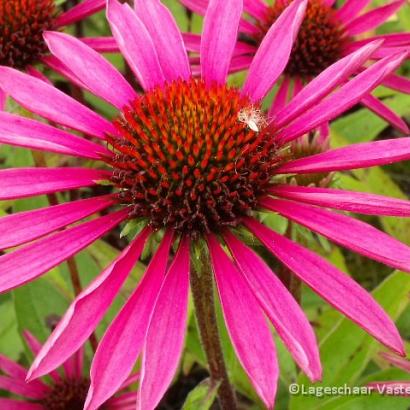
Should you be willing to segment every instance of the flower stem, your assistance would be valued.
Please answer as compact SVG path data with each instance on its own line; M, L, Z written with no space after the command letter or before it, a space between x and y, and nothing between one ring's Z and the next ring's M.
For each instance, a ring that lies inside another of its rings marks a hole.
M208 361L211 380L215 384L219 383L218 398L222 410L237 410L235 394L230 384L224 360L218 327L214 302L213 285L213 276L207 255L202 252L200 259L200 268L193 268L190 277L197 322L203 347Z
M279 270L278 275L286 287L300 306L301 303L301 290L302 292L301 282L287 267L282 265L281 269ZM289 221L288 226L284 235L288 238L292 239L293 226L291 221Z

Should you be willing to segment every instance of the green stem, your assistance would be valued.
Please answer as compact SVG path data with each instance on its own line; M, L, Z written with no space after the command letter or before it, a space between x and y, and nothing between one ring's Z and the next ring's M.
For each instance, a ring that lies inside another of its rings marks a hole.
M278 275L286 287L293 296L300 306L301 303L301 290L302 292L301 282L286 266L282 265L281 269L278 271ZM289 221L287 229L284 235L288 238L292 239L293 226L291 221Z
M200 268L196 269L193 268L191 274L191 286L197 321L200 333L202 344L208 361L211 380L215 385L219 383L218 398L222 410L237 410L235 394L230 384L224 360L223 354L217 322L214 300L213 281L212 271L206 254L202 254L200 259Z

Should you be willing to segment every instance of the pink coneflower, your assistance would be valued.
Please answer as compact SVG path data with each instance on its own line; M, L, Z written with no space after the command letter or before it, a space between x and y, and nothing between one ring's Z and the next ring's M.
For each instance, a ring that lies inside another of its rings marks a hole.
M276 99L276 109L282 106L297 93L304 84L346 55L375 40L383 39L384 43L370 58L376 61L400 50L410 50L410 33L399 33L375 35L371 32L381 25L402 7L406 0L397 0L362 14L362 10L369 4L371 0L346 0L343 6L337 8L334 0L309 0L304 19L283 76ZM262 0L246 0L244 4L245 17L241 19L239 40L236 45L231 65L231 72L249 68L253 56L272 25L292 0L276 0L269 6ZM380 100L369 94L362 97L360 102L382 118L406 134L410 131L405 122ZM381 84L394 90L410 94L410 80L392 73L385 78ZM206 12L208 0L180 0L188 8L202 15ZM200 47L200 36L193 34L184 34L186 45L190 51L198 52ZM357 73L363 69L363 65L357 68Z
M262 258L237 238L244 232L260 240L273 255L316 292L384 344L402 355L403 345L395 325L365 290L321 257L266 227L258 219L259 211L276 212L362 254L399 269L410 270L410 248L365 223L323 208L333 208L370 214L410 216L410 204L406 201L355 192L282 185L275 176L349 170L410 159L410 139L405 138L355 145L297 159L285 156L288 144L352 106L401 64L407 53L388 56L350 81L346 80L381 44L372 42L328 68L297 95L276 122L270 124L259 106L286 66L306 5L306 0L294 1L271 27L254 58L242 90L227 86L226 80L236 40L242 8L242 0L211 1L206 16L201 48L201 79L193 79L183 39L171 14L159 1L136 1L135 10L114 0L108 0L107 15L114 37L145 92L139 95L110 63L82 42L64 33L48 32L45 37L51 53L72 70L84 86L119 109L117 118L112 123L47 83L10 68L0 68L0 85L23 107L53 122L76 130L108 144L111 149L61 129L37 121L5 113L0 115L0 142L99 160L101 168L24 168L0 170L0 199L11 199L96 185L99 180L110 180L115 193L0 218L0 249L26 244L0 258L0 291L7 291L32 280L67 259L127 219L145 226L116 260L77 297L37 357L29 373L30 380L49 372L78 350L99 323L155 230L160 232L163 238L138 286L108 328L96 351L91 370L91 385L85 408L96 409L120 387L141 356L141 378L138 393L138 408L148 410L156 406L172 380L182 350L186 325L189 279L191 283L198 320L213 379L220 382L222 408L235 408L215 339L212 285L215 280L229 333L238 357L266 407L273 407L279 373L273 339L265 315L269 318L299 365L313 381L321 378L321 366L314 334L300 307ZM60 229L112 205L120 209L66 229Z
M410 381L400 380L395 381L376 381L368 383L367 386L371 388L375 392L384 395L390 395L397 396L410 397ZM387 352L379 354L390 364L395 367L403 370L410 374L410 362L409 360Z
M0 409L5 410L78 410L83 408L90 382L89 377L84 374L83 364L84 360L84 352L82 348L62 363L62 372L55 370L50 372L48 381L32 381L26 384L27 370L19 364L0 354L0 391L8 391L13 398L0 397ZM129 386L138 380L138 374L133 374L122 385L115 396L109 399L101 406L99 410L131 410L135 408L136 393L125 391ZM25 332L24 337L33 354L37 354L42 346L39 342L31 333Z
M103 8L105 4L105 0L85 0L65 12L60 14L54 0L0 0L0 65L7 66L27 71L33 75L42 77L41 75L32 65L41 61L47 52L47 47L43 38L43 32L52 29L58 29L81 20L90 15L97 12ZM6 95L0 88L0 109L5 105ZM91 39L93 43L99 39ZM49 62L52 66L53 59Z

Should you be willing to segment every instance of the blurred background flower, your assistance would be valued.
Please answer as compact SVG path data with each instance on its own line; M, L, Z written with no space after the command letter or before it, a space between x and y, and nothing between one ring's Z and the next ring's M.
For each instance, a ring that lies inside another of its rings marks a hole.
M48 379L43 381L39 380L26 383L27 370L19 364L0 354L0 391L4 390L10 392L13 398L0 398L0 405L3 410L79 410L83 408L90 382L89 377L84 370L84 351L81 347L74 355L62 363L62 372L55 370L50 373ZM119 393L105 402L99 409L104 410L130 410L135 408L136 393L126 392L127 388L138 380L139 374L132 374L119 389ZM41 346L40 342L28 332L24 332L23 336L31 352L37 354Z
M410 33L402 32L374 35L373 31L383 24L402 7L409 7L407 0L396 0L362 13L371 0L353 0L344 2L340 7L335 0L309 0L305 16L302 23L274 103L271 107L270 114L274 117L276 111L284 106L288 100L298 93L304 84L343 57L374 40L383 40L383 44L371 57L374 61L402 50L410 50ZM271 6L260 0L244 1L244 16L240 23L240 33L231 64L231 72L249 68L252 58L271 26L292 0L275 0ZM380 100L371 94L361 97L361 103L406 135L409 131L407 124L400 117ZM381 84L410 95L410 80L392 73ZM208 0L180 0L192 11L204 15ZM185 34L186 47L191 51L198 52L200 47L200 35ZM355 68L352 75L364 69L365 63Z

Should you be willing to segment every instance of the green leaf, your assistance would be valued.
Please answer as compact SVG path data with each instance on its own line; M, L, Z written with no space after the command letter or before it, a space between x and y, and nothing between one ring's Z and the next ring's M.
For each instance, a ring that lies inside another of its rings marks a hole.
M144 217L140 219L133 219L127 222L122 230L120 234L120 238L127 237L129 237L130 240L141 232L143 228L147 225L147 221Z
M372 112L365 108L362 108L351 114L342 117L334 121L331 127L332 133L336 133L347 140L347 141L357 143L370 141L374 139L385 129L389 126L389 124ZM383 102L400 116L410 116L410 96L402 94L395 94L393 97L384 99Z
M104 268L115 259L119 256L119 251L115 248L102 240L98 240L89 246L87 250L93 258L94 258L100 269Z
M13 293L14 305L18 327L20 334L25 330L29 331L43 342L50 334L51 330L49 322L50 319L61 317L67 308L69 301L62 294L48 279L49 273L46 277L40 278L34 281L14 290Z
M13 302L12 298L9 294L0 295L0 315L1 319L0 324L0 352L13 360L17 360L23 350L23 345L19 336Z
M179 2L178 2L171 0L164 0L163 2L166 7L170 10L176 20L177 23L182 32L187 31L188 31L188 15L187 15L185 7Z
M199 383L188 395L186 400L183 405L182 410L209 410L216 398L219 386L219 383L217 384L212 383L210 379L208 378Z
M278 232L279 233L284 234L288 226L288 219L287 219L280 215L276 213L272 212L259 212L260 219L265 225Z
M324 371L322 384L317 382L316 386L342 386L346 383L353 387L376 351L381 348L380 344L349 319L343 318L337 323L332 332L325 337L320 346L321 356ZM408 295L410 291L410 278L408 274L401 272L396 272L379 285L372 294L392 319L396 320L408 305ZM291 410L320 410L334 407L327 407L328 403L336 398L327 396L320 399L313 396L301 396L291 396L290 405ZM298 379L298 385L312 386L306 376L301 375Z

